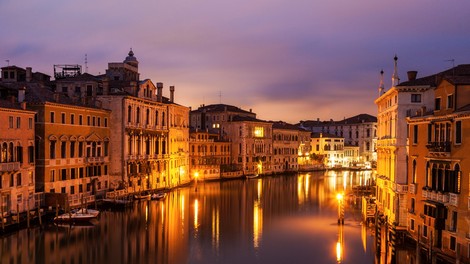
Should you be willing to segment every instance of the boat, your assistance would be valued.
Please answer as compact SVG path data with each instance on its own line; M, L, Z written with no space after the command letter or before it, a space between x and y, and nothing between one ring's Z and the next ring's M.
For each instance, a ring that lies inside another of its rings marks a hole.
M83 208L82 209L71 211L72 212L62 214L54 218L54 222L84 222L89 221L98 217L100 211L96 210Z
M161 200L165 198L167 194L163 192L158 192L160 193L155 193L151 195L151 199L154 200Z
M246 178L249 179L257 178L259 175L260 174L256 174L254 175L245 175Z
M134 199L139 200L145 200L150 198L151 196L151 194L136 194L135 196L134 194Z

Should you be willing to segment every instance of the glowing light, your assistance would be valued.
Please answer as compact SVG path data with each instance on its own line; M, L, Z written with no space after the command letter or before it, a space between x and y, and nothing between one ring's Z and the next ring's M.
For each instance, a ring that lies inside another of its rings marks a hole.
M254 248L258 248L261 240L262 234L262 225L263 221L262 210L259 200L254 202L253 215L253 244Z
M198 218L199 204L197 199L195 199L194 202L194 228L196 233L197 233L199 224L198 221L199 219Z
M338 241L336 244L336 253L337 261L339 264L342 260L342 246L340 242Z
M212 244L214 248L218 251L219 246L220 228L220 217L218 208L212 211Z
M197 170L194 174L194 176L197 180L199 176L199 172Z
M343 194L341 193L337 193L336 197L339 202L343 200Z
M262 193L262 180L260 179L258 179L257 186L257 195L258 201L261 197Z

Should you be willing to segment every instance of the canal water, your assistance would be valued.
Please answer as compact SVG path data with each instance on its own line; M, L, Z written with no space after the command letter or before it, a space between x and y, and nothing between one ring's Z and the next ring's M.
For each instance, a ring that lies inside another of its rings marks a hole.
M42 228L25 229L0 238L0 263L47 263L51 264L74 263L273 263L374 263L375 249L373 229L362 224L359 205L345 196L343 203L344 209L344 225L338 225L338 202L337 193L350 191L353 186L368 184L375 176L369 171L328 171L263 177L252 179L243 179L215 182L203 182L172 190L163 201L136 201L133 206L122 210L110 209L102 212L98 220L87 225L76 226L48 224Z

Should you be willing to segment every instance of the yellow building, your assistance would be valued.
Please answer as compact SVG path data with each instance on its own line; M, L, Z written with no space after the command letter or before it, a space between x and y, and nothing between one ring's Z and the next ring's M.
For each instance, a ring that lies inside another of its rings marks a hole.
M432 76L437 85L434 91L434 106L418 112L408 119L409 129L409 149L408 180L409 184L408 205L408 231L412 238L420 242L420 246L426 248L428 253L431 245L434 256L449 257L454 261L458 260L462 263L470 263L470 243L469 239L470 229L469 219L470 197L469 181L470 165L470 102L470 65L460 65L454 68Z
M311 140L312 152L310 153L323 157L324 166L328 168L339 168L343 167L344 163L344 138L335 135L323 133L312 133Z

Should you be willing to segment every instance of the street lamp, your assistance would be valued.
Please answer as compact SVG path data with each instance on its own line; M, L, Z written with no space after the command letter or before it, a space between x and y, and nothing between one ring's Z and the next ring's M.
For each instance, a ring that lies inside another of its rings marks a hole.
M197 192L197 185L199 174L197 170L194 174L195 182L195 192Z

